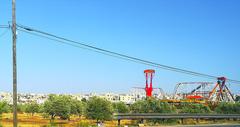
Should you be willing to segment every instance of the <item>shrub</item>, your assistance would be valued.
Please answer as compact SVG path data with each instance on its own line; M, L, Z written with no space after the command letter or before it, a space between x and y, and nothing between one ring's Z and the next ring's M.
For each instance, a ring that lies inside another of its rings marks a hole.
M210 113L211 111L209 107L205 105L201 104L191 103L185 103L181 104L182 109L181 107L180 112L181 113Z
M216 108L215 111L216 113L225 114L240 114L240 103L239 102L235 103L230 103L222 102L224 103L220 103Z
M175 113L176 111L176 110L175 106L169 104L165 102L161 102L158 100L153 98L149 98L146 100L141 100L136 102L130 106L131 112L136 113Z

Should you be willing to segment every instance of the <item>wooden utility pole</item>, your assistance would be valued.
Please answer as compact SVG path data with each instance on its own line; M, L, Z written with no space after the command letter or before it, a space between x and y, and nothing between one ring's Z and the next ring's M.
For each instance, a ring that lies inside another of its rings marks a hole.
M13 57L13 127L17 127L17 100L18 100L17 97L17 67L16 52L16 37L17 39L16 30L16 17L15 13L16 9L15 4L15 0L12 0L12 39L13 43L12 47Z

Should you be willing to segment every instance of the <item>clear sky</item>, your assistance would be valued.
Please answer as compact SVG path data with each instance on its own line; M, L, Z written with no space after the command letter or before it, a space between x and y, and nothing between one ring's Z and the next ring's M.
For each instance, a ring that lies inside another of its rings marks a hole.
M79 41L102 48L167 65L218 76L225 76L233 79L240 80L240 72L239 68L240 64L240 1L238 0L69 0L16 0L17 4L16 7L17 23L29 26L71 39ZM144 79L143 70L151 67L121 60L89 51L61 44L18 31L17 49L18 77L18 87L20 92L59 93L105 92L113 92L126 93L133 87L144 87ZM9 31L4 35L5 29L0 29L0 91L12 91L12 79L11 32ZM157 70L154 80L154 87L160 87L165 91L172 92L176 83L186 81L214 81L208 79L200 78L163 70L156 68L152 68ZM11 19L11 0L0 0L0 25L8 23ZM229 86L235 92L240 93L240 84Z

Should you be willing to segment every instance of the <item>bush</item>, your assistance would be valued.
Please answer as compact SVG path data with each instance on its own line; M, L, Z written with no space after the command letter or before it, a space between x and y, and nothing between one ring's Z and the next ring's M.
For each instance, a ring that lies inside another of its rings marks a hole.
M216 108L215 111L216 113L225 114L240 114L240 103L239 102L235 103L230 103L222 102L224 103L220 103Z
M132 114L133 113L175 113L176 111L176 110L175 106L169 104L165 102L161 102L158 100L153 98L149 98L146 100L141 100L136 102L130 106ZM155 124L158 123L176 123L177 120L173 119L171 120L169 119L165 120L153 119L151 120L147 120L147 122L151 124L151 123Z
M175 113L176 111L176 110L175 106L169 104L165 102L161 102L158 100L153 98L149 98L146 100L141 100L136 102L130 106L131 112L134 113Z
M240 102L240 96L236 96L235 100L236 102Z
M209 107L205 105L201 104L191 103L184 103L179 106L181 106L180 113L210 113L211 111Z

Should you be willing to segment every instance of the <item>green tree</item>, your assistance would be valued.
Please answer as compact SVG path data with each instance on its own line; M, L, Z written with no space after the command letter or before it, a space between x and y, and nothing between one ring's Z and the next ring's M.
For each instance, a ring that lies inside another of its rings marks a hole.
M69 96L59 95L60 96L54 95L49 95L49 96L48 100L45 101L44 106L44 112L50 115L51 117L51 119L53 119L57 116L58 116L62 119L68 119L70 118L71 108L71 103L70 105L71 98Z
M70 113L76 115L78 115L80 117L82 115L83 111L83 106L82 102L76 99L72 99L70 103L71 107L71 109Z
M21 103L17 105L17 110L20 114L21 113L25 112L26 108L26 104L21 104Z
M39 104L39 111L37 112L41 113L44 113L44 104Z
M128 113L129 111L129 107L125 104L123 102L119 102L117 103L113 103L113 106L114 112L119 113Z
M3 113L7 113L11 111L11 109L7 102L0 102L0 115Z
M93 119L98 121L97 122L106 120L110 120L112 117L113 109L111 103L112 102L107 101L107 100L96 97L93 97L88 100L90 101L87 101L86 114L87 118Z
M87 102L81 101L82 103L82 115L85 115L86 117L86 114Z
M35 102L31 102L33 103L26 104L26 107L25 112L27 113L31 113L32 117L34 114L34 113L38 113L40 110L40 106Z

